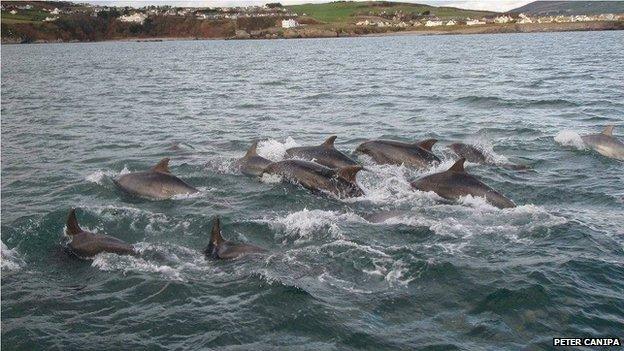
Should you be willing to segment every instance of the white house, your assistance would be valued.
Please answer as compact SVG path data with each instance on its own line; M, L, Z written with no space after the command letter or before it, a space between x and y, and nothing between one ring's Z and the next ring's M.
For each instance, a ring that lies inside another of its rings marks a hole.
M425 24L426 27L431 27L444 25L442 21L434 21L428 20Z
M500 24L509 23L513 21L513 20L510 16L504 15L500 16L498 16L494 18L494 22Z
M146 18L147 20L147 15L142 13L132 13L134 14L121 16L117 19L122 22L137 23L143 24Z
M294 28L299 26L299 23L293 19L288 19L286 20L282 20L281 26L283 27L281 28Z
M486 22L478 20L479 19L468 19L466 22L466 24L470 26L475 25L482 25L486 24Z
M42 21L48 22L52 22L57 20L59 18L57 17L47 17Z
M55 8L49 12L51 13L49 14L56 15L60 14L60 10L58 8Z
M517 23L524 24L529 23L533 23L532 19L526 15L522 13L520 14L519 15L519 19L518 17Z
M454 20L449 20L446 24L446 26L450 26L457 25L457 22Z
M13 15L17 14L17 11L15 10L11 10L9 13Z

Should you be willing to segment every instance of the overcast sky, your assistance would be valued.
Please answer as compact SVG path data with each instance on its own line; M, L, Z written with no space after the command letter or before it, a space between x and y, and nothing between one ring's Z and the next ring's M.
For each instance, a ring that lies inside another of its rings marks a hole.
M100 5L117 6L127 6L140 7L150 5L168 5L186 7L198 7L237 6L262 5L268 2L279 2L285 5L295 4L327 2L331 0L232 0L201 0L191 1L187 0L157 1L144 0L136 1L117 1L87 1L87 2ZM526 0L395 0L398 1L426 4L437 6L450 6L468 9L477 9L497 11L507 11L513 9L531 2Z

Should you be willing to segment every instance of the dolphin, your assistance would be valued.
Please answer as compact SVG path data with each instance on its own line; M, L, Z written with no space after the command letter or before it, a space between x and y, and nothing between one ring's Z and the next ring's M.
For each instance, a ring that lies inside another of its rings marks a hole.
M254 141L250 148L248 150L244 157L236 161L235 166L239 168L243 174L250 176L260 176L264 170L268 165L273 162L262 157L257 154L257 146L258 142Z
M66 225L66 233L71 237L71 241L68 245L68 248L71 253L80 258L91 258L99 253L106 252L122 255L136 255L137 253L133 246L113 237L106 235L88 232L81 229L76 218L75 209L71 208Z
M114 181L115 185L124 191L131 194L147 198L159 200L171 198L172 196L186 194L190 194L198 192L198 190L177 177L171 174L168 166L169 158L164 158L148 171L131 173L123 175Z
M380 164L390 164L411 166L421 169L427 168L432 163L440 162L440 159L432 153L431 148L438 141L435 139L428 139L423 141L414 143L407 143L389 140L375 140L367 141L361 144L356 148L356 152L360 152L368 155L372 157L374 161Z
M315 162L327 167L335 169L348 166L354 166L359 164L343 153L339 151L334 147L334 143L337 137L335 136L330 136L324 143L318 146L300 147L291 148L285 151L290 158L298 158Z
M211 237L208 246L203 250L207 258L218 259L233 259L244 255L265 252L265 249L252 245L246 244L234 243L223 238L221 232L220 220L218 216L216 216L213 221L213 226L211 232Z
M624 143L613 136L614 125L610 125L605 128L603 132L599 134L593 134L582 136L581 138L586 145L602 155L608 157L624 161Z
M441 197L450 200L456 200L463 196L484 197L491 204L499 208L511 208L516 206L513 202L483 183L473 176L465 172L464 167L465 158L460 158L455 164L446 171L425 176L411 183L414 188L423 191L433 191Z
M487 156L479 149L475 146L463 143L454 143L447 146L458 156L464 158L469 162L487 165L494 165L509 169L518 170L525 170L529 168L529 167L525 165L513 164L510 163L498 164L491 159Z
M340 168L336 170L309 161L297 160L285 160L270 164L264 171L265 174L273 174L282 176L291 182L300 184L304 187L314 191L318 190L331 193L339 197L357 197L363 195L363 192L356 182L356 175L362 168L362 166L349 166Z

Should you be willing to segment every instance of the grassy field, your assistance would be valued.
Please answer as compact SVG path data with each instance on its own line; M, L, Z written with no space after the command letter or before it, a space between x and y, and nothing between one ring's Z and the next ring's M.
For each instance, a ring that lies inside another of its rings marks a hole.
M332 23L353 21L357 15L377 15L384 11L387 13L393 13L396 11L400 11L405 14L421 14L426 11L429 11L431 15L437 16L443 19L452 18L467 18L465 17L478 18L494 14L494 12L466 10L450 7L438 7L426 5L395 2L379 1L368 1L364 2L346 1L345 1L318 4L307 4L286 6L299 15L305 14L314 18L320 21Z
M0 21L3 23L26 23L39 22L48 17L54 17L47 12L36 10L18 10L18 14L12 14L8 11L2 11L0 17Z

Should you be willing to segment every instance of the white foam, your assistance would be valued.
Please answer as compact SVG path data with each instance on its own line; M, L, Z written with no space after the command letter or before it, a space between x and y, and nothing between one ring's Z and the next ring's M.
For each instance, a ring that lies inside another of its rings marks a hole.
M205 197L211 192L217 189L213 188L203 187L198 187L197 189L198 191L194 193L182 194L178 194L171 197L171 199L175 200L188 199L198 198Z
M111 170L98 170L86 176L84 180L101 185L104 179L109 178L114 178L114 177L130 173L130 172L125 165L124 168L119 172Z
M573 131L567 130L563 130L558 133L554 138L556 142L564 146L571 146L576 148L582 150L586 148L586 146L579 134Z
M407 266L402 260L398 260L393 262L393 264L391 268L386 275L384 279L392 286L400 285L401 286L406 286L416 278L407 276L408 270Z
M140 257L102 253L95 256L92 263L92 266L104 271L120 271L126 274L131 272L157 274L168 280L185 281L190 277L194 276L198 273L216 275L220 274L214 268L208 265L201 252L177 245L168 244L162 245L144 242L140 242L133 245L135 249L140 255Z
M92 262L92 266L104 271L121 271L125 274L133 271L153 273L158 273L168 279L182 281L182 277L179 271L168 265L158 265L157 263L148 261L141 258L126 256L121 256L110 253L102 253L95 256Z
M485 138L479 137L474 137L467 140L467 143L473 146L482 152L488 162L493 163L499 165L509 164L509 159L505 156L497 153L493 150L493 146L491 142Z
M485 197L474 197L471 195L467 195L465 196L461 196L458 201L461 204L477 209L481 211L496 211L499 209L494 206L487 201Z
M270 139L263 141L259 141L257 148L257 152L259 156L266 158L272 161L279 161L283 159L286 154L286 150L290 148L300 146L292 137L287 137L283 143L278 141L274 139Z
M263 173L260 179L260 181L264 183L271 184L279 183L281 182L283 177L281 175L277 174L273 174Z
M406 225L418 227L427 227L437 235L450 237L467 239L484 235L500 235L511 241L526 244L531 242L530 238L523 237L521 233L530 233L539 228L548 228L561 225L567 222L565 218L552 214L543 208L535 205L525 205L507 209L498 209L478 198L474 198L471 206L438 204L430 206L425 210L421 208L403 212L388 218L378 225ZM454 247L449 250L456 250L461 248Z
M5 242L0 241L0 257L1 259L0 266L3 271L5 270L10 271L19 270L25 264L23 260L19 254L16 248L10 249L3 243Z
M208 160L205 164L205 168L210 171L215 172L221 174L238 174L240 169L236 166L236 162L239 158L234 158L216 157L218 158Z
M342 239L342 231L340 228L340 224L351 222L362 222L365 220L353 213L342 213L335 211L312 210L304 209L305 210L295 212L283 217L279 217L271 220L262 220L269 223L276 231L284 236L284 242L288 239L295 239L295 242L303 242L311 240L322 233L326 233L335 239Z
M379 205L390 205L397 206L406 204L417 205L422 205L435 202L437 196L427 193L415 191L409 182L419 177L418 171L404 166L386 165L380 165L373 163L364 156L366 170L359 172L357 178L358 185L362 188L364 195L359 197L343 199L346 202L367 202Z

